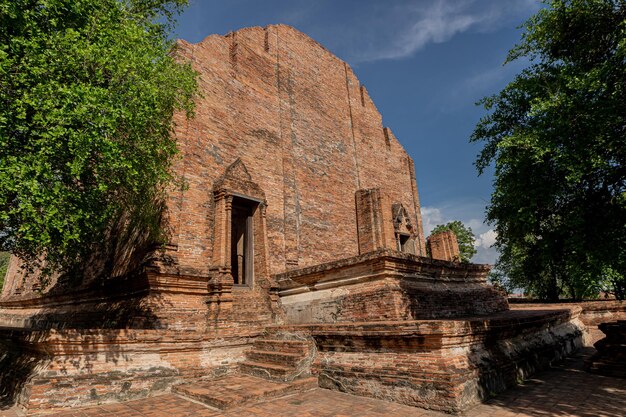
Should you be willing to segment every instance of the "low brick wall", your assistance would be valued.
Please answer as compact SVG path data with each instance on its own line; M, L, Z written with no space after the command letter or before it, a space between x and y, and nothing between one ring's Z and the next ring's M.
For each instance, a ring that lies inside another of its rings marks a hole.
M557 310L506 311L483 319L406 321L398 322L316 324L272 327L272 332L288 332L311 335L316 343L317 355L313 365L313 373L319 376L320 386L363 396L372 397L429 409L457 413L515 384L554 361L561 359L581 347L584 325L579 321L580 307Z
M277 275L273 277L279 286L280 303L285 313L286 321L293 324L426 319L484 316L509 309L507 299L485 280L490 268L485 265L463 264L430 259L388 250L382 250L359 256Z
M485 282L487 266L450 263L384 250L275 276L283 312L279 311L274 298L262 287L233 289L234 298L229 309L208 309L205 282L198 277L152 275L148 288L122 297L93 292L74 299L69 294L52 297L0 301L0 314L5 324L0 324L0 396L14 398L28 413L45 413L65 407L93 405L148 396L171 390L171 386L192 378L216 376L234 371L256 339L269 332L301 334L316 345L312 369L323 387L449 412L458 412L500 391L582 346L586 325L609 315L622 314L622 304L556 305L517 305L510 311L505 298Z
M280 274L273 276L279 287L280 304L285 313L285 325L270 327L272 332L301 334L315 339L317 353L312 372L318 375L321 387L427 408L456 413L513 385L554 361L563 358L583 345L585 326L580 319L581 307L567 306L545 308L535 305L511 311L505 296L485 282L489 267L484 265L469 265L418 257L389 250L380 250L355 257Z
M207 334L185 331L145 330L109 330L95 329L30 331L0 328L0 380L3 394L14 399L28 413L47 413L63 407L87 406L127 400L149 396L169 391L171 386L192 378L217 376L232 372L251 347L252 341L262 333L263 328L222 328L219 333Z
M612 322L618 320L626 320L626 301L612 300L599 300L575 302L548 303L534 302L525 302L525 300L515 299L508 299L512 309L524 309L533 308L556 309L576 307L581 307L580 320L585 324L588 332L588 336L585 340L585 346L591 346L600 339L604 338L604 334L598 329L598 325L602 323Z
M97 290L54 295L10 297L0 298L0 399L16 402L28 413L47 413L60 408L93 405L139 398L169 391L172 386L190 378L209 377L230 372L244 359L253 342L275 318L274 307L266 290L260 287L233 289L235 296L231 308L208 310L207 277L149 275L143 288L121 287L117 291Z

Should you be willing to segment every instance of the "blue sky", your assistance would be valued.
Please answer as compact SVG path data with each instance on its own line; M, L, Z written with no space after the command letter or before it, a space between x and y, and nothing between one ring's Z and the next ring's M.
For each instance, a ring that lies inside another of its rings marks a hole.
M243 27L281 23L290 24L313 38L351 65L359 79L367 88L383 117L384 124L389 127L414 159L426 234L436 225L453 220L461 220L476 233L478 254L472 260L478 263L493 263L498 255L490 246L496 237L492 229L483 223L485 209L492 191L492 173L488 172L478 177L473 163L481 145L467 142L474 127L485 111L474 103L484 96L496 93L524 67L525 62L515 62L503 66L508 50L520 40L521 30L517 28L540 8L538 0L306 0L220 0L190 0L190 6L179 18L176 36L195 43L213 33L224 34Z

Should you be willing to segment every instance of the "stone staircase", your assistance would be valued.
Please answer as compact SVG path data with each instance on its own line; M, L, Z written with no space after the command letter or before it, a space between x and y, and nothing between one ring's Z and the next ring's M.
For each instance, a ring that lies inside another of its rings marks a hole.
M289 339L284 337L280 338L275 335L270 338L265 338L255 341L253 348L247 354L247 360L240 364L241 371L246 374L263 378L274 381L288 382L301 378L307 377L311 375L310 367L314 354L314 345L305 339Z
M311 377L288 382L269 381L261 378L248 375L234 374L211 380L206 380L175 386L172 391L177 394L203 403L209 406L223 410L255 403L272 398L276 398L300 392L308 391L317 387L317 378Z
M173 392L222 410L262 401L267 399L280 397L317 388L318 384L317 377L311 376L310 366L315 354L314 343L296 335L280 335L272 334L255 341L252 349L248 351L246 360L240 364L239 373L214 379L198 381L173 387Z

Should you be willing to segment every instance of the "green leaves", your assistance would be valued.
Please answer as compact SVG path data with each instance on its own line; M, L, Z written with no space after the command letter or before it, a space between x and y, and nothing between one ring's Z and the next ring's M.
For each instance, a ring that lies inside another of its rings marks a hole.
M171 163L177 150L173 132L172 117L175 111L192 112L197 79L189 65L176 62L171 56L172 42L166 37L171 18L186 2L182 1L54 0L0 0L0 181L0 248L15 253L33 266L44 267L44 272L71 270L97 253L107 253L111 232L124 234L130 226L152 231L151 240L159 241L160 208L166 186L173 178ZM121 231L121 216L142 221L125 221Z
M478 124L470 140L484 142L484 147L475 163L480 173L491 164L495 164L496 174L492 198L486 217L496 228L501 255L499 266L516 285L530 289L537 295L554 299L561 295L579 298L597 293L599 281L606 267L626 277L626 207L623 196L626 191L626 113L622 110L626 99L626 63L624 52L626 28L626 4L622 1L598 0L553 0L526 23L522 42L511 50L508 61L524 57L535 61L501 92L480 102L489 112Z

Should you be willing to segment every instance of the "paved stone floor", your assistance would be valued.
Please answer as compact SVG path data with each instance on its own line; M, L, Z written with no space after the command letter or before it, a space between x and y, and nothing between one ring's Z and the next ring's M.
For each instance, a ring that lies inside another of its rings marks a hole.
M468 417L483 416L487 417L532 416L576 416L581 417L626 416L626 379L611 378L586 373L582 369L583 353L547 371L542 372L518 387L509 390L463 414ZM87 416L128 417L198 417L296 416L302 417L333 416L338 417L363 416L416 416L442 417L446 414L413 408L383 401L358 397L334 391L317 389L261 403L221 412L171 394L152 398L117 404L75 410L54 415L56 417L83 417ZM15 416L6 411L0 411L0 416Z

